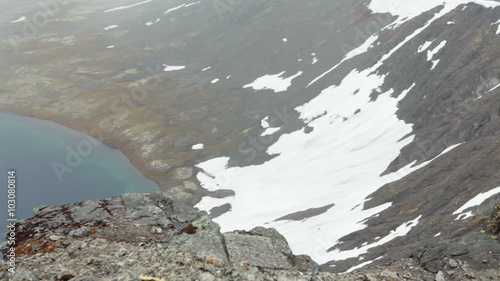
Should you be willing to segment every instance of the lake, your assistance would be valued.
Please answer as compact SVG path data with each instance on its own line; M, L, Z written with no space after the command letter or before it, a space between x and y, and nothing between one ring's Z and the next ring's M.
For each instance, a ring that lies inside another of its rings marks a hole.
M84 200L106 198L132 192L138 192L159 191L156 183L144 177L119 150L114 149L83 133L68 128L53 122L16 115L0 113L0 185L2 194L0 202L0 226L3 233L7 224L7 215L8 170L15 170L16 182L16 219L24 219L33 215L33 208L40 205L52 205L69 203ZM3 234L0 242L5 238Z

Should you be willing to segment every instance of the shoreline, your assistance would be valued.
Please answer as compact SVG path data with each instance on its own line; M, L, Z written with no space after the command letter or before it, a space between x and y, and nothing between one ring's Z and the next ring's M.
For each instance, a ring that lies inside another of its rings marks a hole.
M139 148L135 146L136 143L129 140L120 141L116 139L115 135L111 132L105 132L102 129L91 124L87 121L82 121L74 120L68 121L64 118L38 109L29 109L9 106L8 110L5 105L0 105L0 112L8 114L48 121L95 138L108 147L123 154L134 168L138 170L146 179L150 180L156 184L160 191L169 193L175 199L192 206L196 205L200 201L203 196L209 195L209 192L203 189L196 178L196 174L198 169L196 166L187 164L188 158L183 161L179 161L178 165L171 165L166 171L160 172L153 171L148 166L148 160L145 160L135 153ZM185 175L179 175L178 169L192 169ZM99 135L88 132L100 132Z

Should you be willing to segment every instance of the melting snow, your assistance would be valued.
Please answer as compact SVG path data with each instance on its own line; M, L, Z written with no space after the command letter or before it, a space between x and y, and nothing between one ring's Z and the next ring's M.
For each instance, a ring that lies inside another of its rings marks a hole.
M162 71L174 71L181 70L185 68L185 66L171 66L164 64L162 65L165 66L164 70Z
M473 216L472 211L471 211L464 213L464 211L470 208L481 205L485 201L491 197L499 193L500 193L500 187L498 187L483 193L480 193L466 203L461 207L454 212L453 211L453 215L461 214L457 217L456 221L457 220L465 219L472 216Z
M288 40L287 38L283 38L282 41L286 43Z
M236 196L219 199L204 197L196 207L205 210L228 203L232 204L232 210L215 219L224 231L247 229L262 225L275 228L285 235L295 253L310 255L318 264L354 256L406 234L417 224L421 216L403 224L375 243L351 250L327 252L328 248L336 245L341 237L367 226L362 222L390 207L392 203L386 203L364 211L362 206L368 196L385 184L398 180L412 172L423 167L460 144L448 148L435 158L419 165L412 163L391 174L380 176L391 162L399 155L402 148L413 141L414 136L404 137L412 132L412 125L398 119L396 115L399 101L411 90L414 84L397 98L392 97L393 89L380 94L376 101L371 101L370 95L384 84L385 76L376 74L379 67L394 53L429 26L432 22L446 13L444 9L401 42L372 67L361 71L354 69L337 85L330 86L308 103L296 108L302 120L314 129L309 133L299 130L282 136L267 150L268 154L277 156L263 164L243 167L228 167L229 157L222 157L209 160L198 165L202 171L196 175L203 187L211 191L226 188L233 188ZM281 77L285 72L273 75L266 75L245 86L256 90L271 89L276 92L285 91L291 85L291 80L303 72L288 78ZM332 204L336 205L324 213L301 221L275 221L275 219L294 212ZM333 70L344 61L367 51L379 38L374 34L359 47L348 53L342 61L312 81L309 86ZM373 0L371 6L383 3L387 5L389 1ZM418 6L417 2L411 2L409 6ZM413 16L412 8L406 12ZM432 2L435 7L435 2L426 0L426 5ZM353 113L361 109L357 115Z
M127 6L122 6L115 8L107 10L104 11L104 13L112 12L115 11L129 8L140 5L154 1L152 0L147 0L145 1L144 1L134 4Z
M453 25L456 23L452 21L448 21L447 24L449 25Z
M432 50L428 50L427 53L427 60L430 61L431 61L436 54L446 45L446 40L443 40L441 43Z
M111 45L106 47L108 49L115 48L115 46L114 45Z
M335 259L335 254L324 251L345 235L364 228L363 224L359 222L388 208L389 203L364 211L359 207L352 210L356 205L362 204L367 196L386 183L399 179L416 168L407 167L395 173L381 177L379 176L398 154L401 148L412 141L412 137L399 141L402 137L411 132L411 126L400 120L395 116L398 100L390 96L390 92L380 95L376 102L370 102L370 93L382 85L384 78L371 73L374 69L368 69L362 72L352 71L339 86L333 86L325 90L309 103L297 108L303 120L315 129L308 134L298 131L283 136L269 149L268 154L281 154L262 165L255 166L226 168L228 158L217 158L198 164L206 173L199 173L198 178L204 187L210 190L232 187L237 187L235 197L213 202L219 205L224 202L233 204L232 211L215 219L225 231L235 229L247 229L267 223L284 233L295 252L308 254L320 263ZM335 202L334 207L322 215L310 218L303 222L285 221L273 222L276 218L298 210L327 205ZM210 208L210 198L196 206L200 208ZM361 113L353 114L358 108L362 108ZM351 117L348 121L343 121L343 116ZM286 176L275 171L287 171ZM259 208L255 209L255 202L259 202Z
M263 136L271 135L280 130L280 127L276 127L278 128L268 128L260 135Z
M15 23L20 22L26 20L26 17L25 16L21 16L19 19L9 22L11 23Z
M182 4L176 7L170 9L165 12L164 14L167 14L174 11L182 8L186 6L185 2L184 4Z
M433 66L432 64L431 70L432 70L436 67L440 60L441 59L436 59L438 60L432 60Z
M201 71L205 71L211 69L211 66L209 66L207 67L202 69Z
M228 75L226 78L226 80L232 77L230 76L232 75Z
M256 79L253 83L243 86L243 88L252 88L257 91L257 90L261 90L270 89L277 93L285 91L291 86L292 80L301 75L304 72L300 71L295 75L285 78L281 76L286 73L284 71L278 74L270 75L265 75L261 77Z
M106 27L105 26L104 30L108 30L113 29L118 27L118 25L111 25Z
M497 31L496 30L496 35L500 34L500 20L498 20L498 21L492 24L493 25L498 24Z
M150 21L145 24L146 26L150 26L154 24L155 23L159 22L161 20L158 18L153 22L154 21Z
M269 118L267 117L262 120L261 121L261 127L265 129L266 129L261 135L261 136L265 136L273 134L281 129L280 128L280 127L275 128L271 128L269 122L268 123Z
M312 53L311 56L313 56L312 63L313 64L317 63L318 61L318 60L315 53Z
M358 265L352 267L347 270L346 273L348 273L363 267L374 262L375 261L376 261L384 257L385 256L383 256L376 258L376 259L364 262ZM360 260L362 260L361 257Z
M445 7L438 13L445 14L462 4L473 2L489 8L492 8L500 5L497 1L477 0L449 0L445 1L427 0L416 1L390 0L372 0L368 7L375 13L389 13L399 17L395 24L398 25L438 6L443 5Z
M397 237L404 236L409 233L411 229L417 225L422 216L421 215L415 219L408 222L404 223L394 230L391 230L389 234L376 242L367 245L362 247L344 251L335 250L332 252L335 256L337 260L343 260L354 257L357 257L368 252L368 250L379 246L389 242Z
M197 1L199 2L194 2L187 4L185 3L178 6L172 8L166 11L164 14L168 14L174 11L178 10L182 8L186 8L191 6L194 5L201 3L201 1Z
M417 51L419 53L424 51L428 49L427 48L431 45L433 41L426 41L425 43L420 46L419 47Z
M219 82L219 80L217 77L215 80L214 78L211 82L211 84L215 84L215 83Z
M269 119L270 118L266 117L265 118L261 120L261 127L265 128L269 128L270 126L269 122L268 121Z
M378 38L377 34L370 37L362 44L362 45L349 52L341 61L331 68L316 78L311 81L307 86L308 87L337 68L337 67L345 61L350 59L365 52L372 47L375 42Z
M192 146L192 149L195 150L199 150L204 148L204 144L200 143L198 144L196 144Z
M500 83L498 84L488 91L488 93L491 92L496 89L500 87Z

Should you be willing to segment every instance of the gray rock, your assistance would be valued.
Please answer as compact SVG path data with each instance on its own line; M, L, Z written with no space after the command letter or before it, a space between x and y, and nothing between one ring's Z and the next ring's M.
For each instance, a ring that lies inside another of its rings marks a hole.
M165 248L181 252L193 254L198 260L218 266L228 265L229 261L225 250L224 239L220 231L220 227L212 221L206 213L200 213L199 217L188 224L183 226L171 239L168 243L164 244Z
M7 280L16 281L39 281L38 274L35 272L30 270L22 269L17 269L15 274L14 274Z
M211 273L205 272L203 273L201 273L198 278L199 281L214 281L215 279L215 278Z
M299 255L293 257L293 262L296 269L300 271L307 272L314 272L319 270L319 265L310 257L306 255Z
M224 235L229 258L233 263L244 262L252 266L274 269L290 269L293 267L292 260L292 253L286 241L282 237L281 235L274 230L268 230L261 228L257 229L253 229L247 233L241 232L225 233Z
M181 167L176 169L175 168L173 176L175 179L182 180L188 179L193 176L194 172L193 168L189 167Z
M442 271L440 271L436 274L435 281L446 281L444 274Z
M89 235L90 233L90 228L85 226L82 227L71 231L70 231L68 235L70 237L78 238L79 237L85 237Z
M453 269L459 267L459 263L455 260L454 259L450 259L449 261L448 259L448 266Z

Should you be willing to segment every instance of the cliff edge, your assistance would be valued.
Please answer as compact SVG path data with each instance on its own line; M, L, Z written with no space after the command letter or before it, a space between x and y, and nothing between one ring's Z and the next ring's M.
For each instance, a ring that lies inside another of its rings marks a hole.
M275 230L257 227L249 231L236 231L222 234L219 227L207 214L176 202L162 192L150 193L134 193L108 199L85 201L57 206L43 206L36 209L34 217L15 223L16 245L12 249L7 243L3 243L1 249L6 259L0 263L0 280L63 280L80 281L103 280L139 280L144 281L167 280L198 280L202 281L221 280L387 280L466 280L461 278L484 280L499 280L500 272L494 269L473 270L464 262L456 261L444 271L433 273L420 266L418 259L404 259L345 274L337 274L320 271L318 265L307 256L293 254L285 238ZM15 254L15 264L10 263L8 259L11 249ZM9 269L16 274L8 273Z

